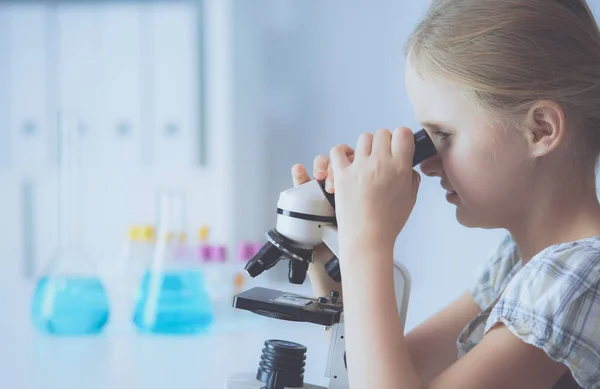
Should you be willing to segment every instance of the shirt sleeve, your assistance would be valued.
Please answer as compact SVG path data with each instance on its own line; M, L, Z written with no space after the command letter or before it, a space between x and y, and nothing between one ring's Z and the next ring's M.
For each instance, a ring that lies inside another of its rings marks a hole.
M509 277L520 260L517 247L511 235L507 234L489 257L476 270L474 280L469 289L472 297L482 310L486 309L497 299L501 292L505 282Z
M525 342L541 349L553 360L566 365L577 383L583 388L600 388L600 240L593 245L577 242L561 245L559 249L543 252L529 261L512 279L491 312L485 326L485 334L497 323L503 323L516 336Z

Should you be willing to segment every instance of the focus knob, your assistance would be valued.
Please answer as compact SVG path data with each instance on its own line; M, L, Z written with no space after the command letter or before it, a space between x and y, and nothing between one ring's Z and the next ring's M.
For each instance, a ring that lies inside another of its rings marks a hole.
M337 282L341 282L341 273L339 263L339 259L335 256L329 260L325 265L325 269L327 273L333 280Z

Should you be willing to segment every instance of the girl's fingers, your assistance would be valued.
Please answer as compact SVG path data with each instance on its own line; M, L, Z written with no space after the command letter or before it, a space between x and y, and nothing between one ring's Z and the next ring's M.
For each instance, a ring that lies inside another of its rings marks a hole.
M310 178L308 174L306 169L300 164L296 164L292 166L292 174L293 182L294 186L298 186L310 181Z
M328 167L327 178L325 184L325 190L330 193L334 193L334 178L333 167L331 163L329 163Z
M373 134L366 132L360 135L357 141L356 149L356 153L359 158L366 157L370 155L372 151L373 139Z
M313 166L313 175L316 180L322 180L326 178L329 164L329 158L324 155L319 155L314 159Z

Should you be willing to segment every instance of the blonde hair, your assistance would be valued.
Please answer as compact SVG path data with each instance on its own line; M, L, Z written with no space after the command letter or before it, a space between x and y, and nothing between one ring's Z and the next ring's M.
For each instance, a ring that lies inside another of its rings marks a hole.
M600 150L600 32L593 15L585 0L433 0L424 20L415 28L406 45L405 52L420 73L440 76L461 85L480 105L502 115L515 118L527 112L536 101L550 100L559 104L565 113L569 129L573 129L574 140L578 146L577 155L581 154L586 162L595 163Z

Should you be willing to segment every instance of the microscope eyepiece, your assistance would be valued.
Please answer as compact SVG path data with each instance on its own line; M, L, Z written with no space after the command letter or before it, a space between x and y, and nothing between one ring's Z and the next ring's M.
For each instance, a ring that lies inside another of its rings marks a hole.
M414 154L413 159L413 167L430 158L437 154L437 151L433 142L425 130L421 129L414 134L415 146Z

